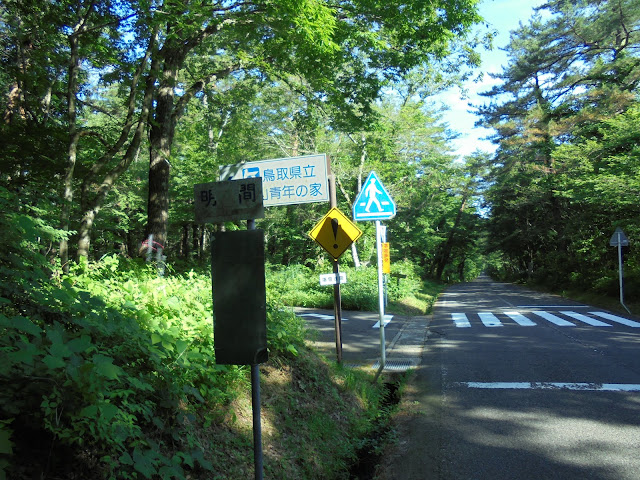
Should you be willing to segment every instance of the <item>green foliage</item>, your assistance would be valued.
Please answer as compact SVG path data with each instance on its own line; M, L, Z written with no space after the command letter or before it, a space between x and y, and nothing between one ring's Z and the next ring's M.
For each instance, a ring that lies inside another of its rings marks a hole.
M52 281L46 274L47 261L34 247L57 232L46 229L29 215L14 213L5 197L0 232L18 232L22 234L1 237L7 255L1 259L2 287L0 294L0 359L2 363L0 398L0 467L18 477L24 469L11 461L28 455L43 460L31 462L31 471L54 472L62 477L72 464L64 460L66 448L98 458L93 474L106 478L150 478L154 476L185 478L189 472L205 471L211 468L203 453L204 448L191 425L207 424L224 418L239 386L246 385L246 368L216 365L212 334L211 277L193 274L163 279L147 266L115 256L77 266L71 275ZM303 330L292 314L270 308L269 315L271 355L295 356L303 340ZM34 437L41 439L34 445Z
M640 186L638 182L640 138L637 127L639 116L638 94L640 63L637 53L640 41L637 28L628 29L627 25L639 25L640 7L636 1L602 2L586 0L579 2L552 1L543 6L554 15L536 18L513 33L508 50L510 62L499 77L503 82L486 94L499 100L480 110L489 126L496 128L498 148L490 189L486 196L490 210L488 245L492 254L491 271L502 278L531 281L552 289L586 291L615 297L617 290L617 255L608 242L616 227L621 227L630 239L639 238L637 202ZM637 300L638 254L632 247L624 254L628 301Z
M52 269L36 247L59 232L49 229L25 213L16 213L13 202L1 196L0 232L20 230L22 235L1 237L7 255L0 259L2 282L0 293L0 421L0 475L18 479L36 476L102 478L244 478L250 460L250 441L243 438L240 416L247 417L239 405L246 401L248 389L247 368L215 365L210 276L190 272L159 279L155 270L137 261L113 256L75 266L67 277ZM270 292L267 313L271 363L262 370L275 376L278 371L296 372L283 388L281 381L265 388L279 428L287 438L267 437L273 448L282 450L283 462L266 465L273 478L330 478L340 475L354 456L359 436L367 434L380 398L377 386L364 387L371 375L331 370L304 343L306 335L302 322ZM229 451L238 461L229 462Z
M333 290L332 286L321 286L319 282L319 274L330 273L329 269L318 267L314 269L299 265L294 265L287 267L276 265L270 265L267 277L267 289L272 298L277 298L283 305L332 309L334 304ZM378 290L378 275L377 266L356 268L348 266L339 269L347 275L347 283L341 285L341 293L342 307L347 310L377 311L379 299ZM419 268L409 262L405 261L392 264L392 277L387 277L387 298L392 302L419 295L423 285L419 272ZM401 280L395 280L393 274L407 275Z

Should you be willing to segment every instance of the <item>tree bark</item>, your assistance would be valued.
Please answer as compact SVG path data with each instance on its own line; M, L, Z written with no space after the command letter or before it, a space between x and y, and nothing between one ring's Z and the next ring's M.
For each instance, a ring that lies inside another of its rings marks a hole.
M81 25L77 25L73 34L69 35L70 53L69 69L68 74L69 76L67 90L69 147L68 145L67 164L65 170L63 186L63 195L61 213L61 230L68 232L70 225L70 216L71 206L73 202L73 182L75 169L77 158L77 149L79 138L79 134L77 126L77 91L79 60L79 46L78 31ZM62 268L65 273L69 273L69 260L68 241L67 237L63 237L60 242L59 250Z

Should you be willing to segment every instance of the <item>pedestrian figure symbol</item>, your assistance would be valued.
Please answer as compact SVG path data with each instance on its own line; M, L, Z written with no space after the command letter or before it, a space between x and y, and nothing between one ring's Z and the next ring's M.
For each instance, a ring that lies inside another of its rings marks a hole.
M364 184L353 206L353 216L354 220L379 220L388 219L394 217L396 213L396 206L380 180L374 172L371 172Z
M377 206L378 211L383 211L382 205L378 199L377 196L382 193L376 186L376 180L374 177L367 187L365 191L365 195L368 199L365 209L366 212L370 212L370 209L373 203Z

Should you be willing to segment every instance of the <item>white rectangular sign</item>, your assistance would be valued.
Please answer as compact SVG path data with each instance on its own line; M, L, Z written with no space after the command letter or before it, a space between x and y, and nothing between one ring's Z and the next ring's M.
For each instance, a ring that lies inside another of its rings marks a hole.
M323 286L329 285L333 285L337 284L336 276L333 272L329 274L320 274L320 285ZM347 282L346 272L339 272L340 284L343 284Z
M328 163L326 154L313 155L249 162L220 167L220 180L225 180L261 177L263 184L263 198L264 206L278 206L329 201L328 180Z
M195 218L197 223L213 223L253 219L264 217L264 209L262 201L262 183L260 178L251 178L233 181L214 182L194 185Z

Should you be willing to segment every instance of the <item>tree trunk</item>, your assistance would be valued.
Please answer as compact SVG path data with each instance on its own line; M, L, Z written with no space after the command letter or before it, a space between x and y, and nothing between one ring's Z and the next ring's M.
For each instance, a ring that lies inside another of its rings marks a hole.
M188 258L190 253L189 248L189 226L188 222L183 224L182 233L182 241L180 255L185 258Z
M185 53L178 50L163 49L162 55L163 69L156 97L155 113L149 136L150 146L149 188L148 193L147 220L147 227L146 236L152 234L155 241L159 243L166 249L169 203L169 185L171 165L169 161L175 130L176 119L179 114L176 110L174 105L175 89L179 68L184 60Z
M204 229L204 225L200 226L196 223L192 223L192 250L199 259L201 255L200 234L199 229Z
M200 228L200 237L199 243L198 258L201 259L204 257L205 242L206 236L205 238L206 229L204 225L203 224Z
M79 134L77 126L77 99L76 97L77 91L79 60L79 42L77 34L78 26L73 34L69 36L70 52L67 93L68 111L68 122L69 144L63 186L63 196L61 210L61 230L68 232L70 225L70 213L73 200L73 182L77 156L77 147L79 139ZM59 251L62 268L65 273L69 273L69 262L68 239L64 237L60 240Z
M96 216L100 210L101 206L99 205L94 205L94 207L85 211L78 231L78 259L84 258L88 258L91 241L91 230Z

